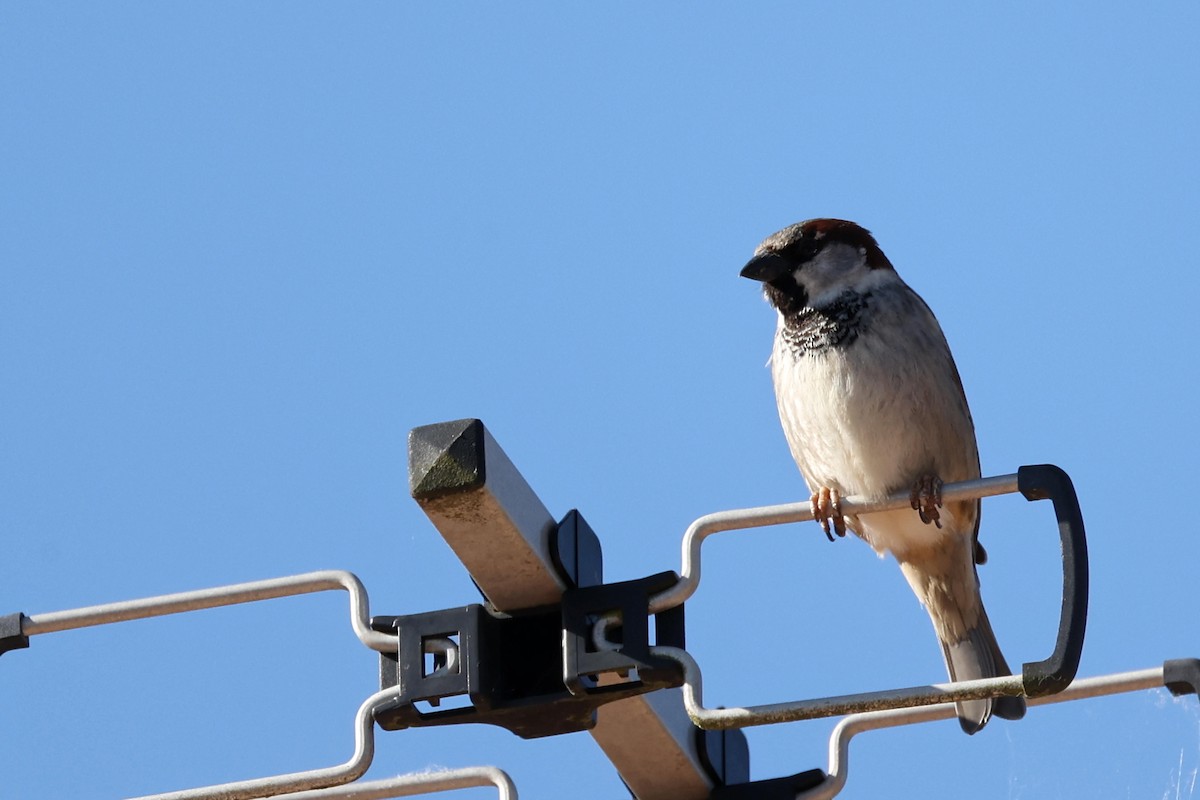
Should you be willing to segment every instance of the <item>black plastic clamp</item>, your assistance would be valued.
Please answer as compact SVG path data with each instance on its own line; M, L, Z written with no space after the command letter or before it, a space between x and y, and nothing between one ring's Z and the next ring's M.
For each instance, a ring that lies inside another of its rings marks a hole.
M29 647L29 637L23 633L23 624L26 617L20 613L0 616L0 655L6 652Z
M817 768L788 776L730 785L718 786L709 795L710 800L794 800L799 793L819 786L827 777L823 770Z
M376 711L375 720L385 730L469 722L497 724L526 739L588 729L594 724L592 709L560 704L563 697L572 699L561 681L561 616L556 608L512 617L494 613L478 603L468 606L413 615L371 618L371 628L398 635L398 653L381 653L380 687L400 686L398 697ZM452 643L452 652L426 657L430 643ZM465 695L470 705L441 708L441 700ZM429 704L426 711L418 707L418 703Z
M1047 660L1022 664L1022 679L1025 696L1032 698L1054 694L1063 690L1074 680L1078 670L1085 636L1088 599L1088 563L1086 539L1081 511L1073 485L1066 472L1054 465L1021 466L1018 471L1018 489L1030 501L1048 499L1052 501L1059 527L1063 565L1063 591L1060 619L1055 650Z
M615 692L627 697L631 685L644 684L653 689L679 686L683 683L682 667L674 660L650 656L649 617L648 610L650 597L674 585L679 580L676 573L668 571L641 579L565 591L562 602L562 620L564 639L563 682L574 696L596 696ZM684 648L684 606L679 605L655 616L656 642L661 645ZM615 649L601 649L596 646L592 634L597 621L604 617L617 619L610 631ZM601 675L633 676L635 670L637 676L629 682L604 685L597 678Z
M648 596L674 583L678 576L669 572L634 581L566 590L561 605L514 615L499 614L479 604L421 614L371 618L372 629L397 634L398 653L381 653L381 688L400 687L398 696L375 713L376 722L386 730L470 722L499 725L526 739L590 729L595 723L595 710L604 704L646 692L683 685L682 669L676 662L649 656ZM592 622L601 614L616 610L622 618L621 640L615 651L590 647ZM667 612L668 622L657 627L658 642L682 647L682 615ZM470 705L440 708L441 700L465 695ZM597 676L616 673L626 677L622 682L602 685Z

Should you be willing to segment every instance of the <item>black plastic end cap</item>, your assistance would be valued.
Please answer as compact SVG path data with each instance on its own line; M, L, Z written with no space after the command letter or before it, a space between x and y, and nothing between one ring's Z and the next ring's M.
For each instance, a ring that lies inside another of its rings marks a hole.
M710 800L794 800L799 793L815 788L823 783L828 777L823 770L816 768L785 777L763 780L740 784L717 787L710 793Z
M1018 470L1018 489L1025 498L1031 501L1047 499L1051 499L1065 491L1073 492L1073 485L1069 476L1062 468L1052 464L1022 465Z
M1192 659L1177 659L1165 661L1163 665L1163 682L1165 687L1177 696L1192 694L1200 695L1200 659L1190 658Z
M415 428L410 431L408 445L410 490L412 497L418 501L432 499L442 495L465 491L482 486L486 479L484 443L485 429L481 420L472 418L439 423Z
M696 728L697 748L701 762L716 786L721 786L747 783L750 779L750 757L748 741L743 731L735 729L711 730Z
M21 612L0 617L0 655L10 651L29 647L29 637L23 633L23 623L26 618Z
M552 541L552 558L561 576L573 587L597 586L603 583L603 566L602 549L598 536L578 511L573 509L560 522Z

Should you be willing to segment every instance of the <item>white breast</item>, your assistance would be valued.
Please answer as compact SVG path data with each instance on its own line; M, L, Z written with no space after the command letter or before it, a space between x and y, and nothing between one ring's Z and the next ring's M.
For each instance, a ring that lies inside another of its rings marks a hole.
M777 334L771 362L780 419L792 453L811 490L823 487L835 488L844 495L863 495L874 498L909 489L923 474L936 474L947 482L978 477L978 460L971 420L944 337L926 305L902 283L896 298L873 298L877 306L862 334L850 346L796 354ZM861 518L862 534L878 550L900 551L938 535L938 528L921 523L917 515L908 509Z

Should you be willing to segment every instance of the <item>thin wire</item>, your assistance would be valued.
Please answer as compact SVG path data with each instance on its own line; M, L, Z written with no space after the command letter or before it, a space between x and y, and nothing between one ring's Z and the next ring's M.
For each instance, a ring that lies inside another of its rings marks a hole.
M1003 695L1022 696L1024 691L1021 675L877 691L748 707L704 708L702 697L702 678L699 665L687 651L677 648L654 646L649 649L652 655L671 659L682 665L684 670L683 698L686 711L695 725L703 730L739 728L881 710L933 705L953 701L985 698Z
M474 767L445 772L405 775L386 780L339 788L330 788L353 781L365 773L374 756L373 726L375 710L393 698L399 690L391 686L372 695L359 707L355 719L355 750L348 762L332 767L147 796L135 800L245 800L283 794L292 799L311 798L370 800L477 786L496 785L502 800L516 799L516 789L507 775L495 767ZM351 626L362 643L376 651L394 653L397 649L397 635L373 630L369 625L369 601L365 587L355 574L340 570L324 570L311 573L130 600L28 616L22 621L22 632L29 636L331 590L344 590L349 593ZM447 661L442 670L455 670L459 656L457 644L449 638L439 637L425 640L424 651L444 655Z
M355 748L350 760L336 766L275 776L139 797L132 800L248 800L299 791L334 786L351 782L366 772L374 756L374 715L377 709L395 697L399 691L397 687L389 687L370 696L358 709L355 719Z
M849 770L849 745L853 736L866 731L952 718L957 714L954 704L940 704L925 707L868 712L850 715L840 721L830 736L828 777L822 784L797 795L797 800L827 800L837 795L847 783ZM1164 683L1162 666L1142 670L1119 673L1076 680L1058 694L1028 699L1029 706L1037 706L1161 687Z
M350 619L354 632L365 646L380 652L397 652L397 640L395 635L372 630L369 625L369 601L365 587L353 573L340 570L325 570L298 575L183 592L28 616L22 622L22 632L28 636L114 623L330 590L345 589L350 595Z

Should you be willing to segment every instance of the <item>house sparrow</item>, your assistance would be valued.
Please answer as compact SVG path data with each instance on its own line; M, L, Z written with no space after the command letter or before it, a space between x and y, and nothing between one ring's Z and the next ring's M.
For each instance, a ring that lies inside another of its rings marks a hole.
M766 298L779 314L770 362L779 414L790 449L812 493L813 513L831 540L830 524L840 537L848 527L881 555L890 551L933 622L952 682L1011 674L982 605L976 568L986 557L978 541L980 500L941 503L941 483L980 478L980 465L973 424L957 369L939 324L926 304L899 276L870 233L851 221L815 218L786 228L764 239L740 275L763 283ZM958 702L960 726L969 734L982 729L992 715L1018 720L1025 712L1024 698L1006 697ZM854 516L841 515L840 497L858 495L877 500L901 490L911 490L912 508Z

